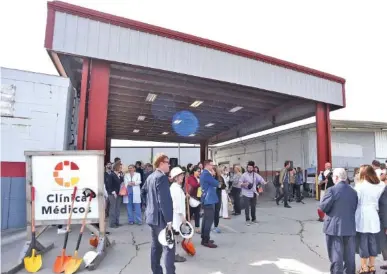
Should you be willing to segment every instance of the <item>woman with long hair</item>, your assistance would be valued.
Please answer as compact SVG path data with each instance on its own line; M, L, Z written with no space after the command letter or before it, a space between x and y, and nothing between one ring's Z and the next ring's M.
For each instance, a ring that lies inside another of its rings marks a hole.
M200 170L199 166L196 166L192 168L191 173L187 180L188 184L188 189L187 193L189 194L190 199L194 199L198 201L200 201L200 197L198 197L198 190L200 186L199 178L201 173L201 168ZM195 231L196 233L200 233L200 216L201 208L200 204L196 207L191 207L190 205L190 210L191 218L194 217L195 223Z
M379 207L379 199L384 191L385 185L381 183L376 174L375 171L371 165L364 165L360 167L360 180L361 182L356 185L355 190L357 191L358 199L358 205L355 216L356 224L357 238L359 242L359 253L361 260L361 267L358 273L369 273L376 274L375 265L375 259L379 252L378 243L378 235L380 231L380 221L378 213Z
M230 180L232 184L231 193L233 200L234 210L233 215L240 215L241 213L241 203L240 199L241 193L241 186L240 182L239 182L242 175L241 168L239 165L235 165L234 168L234 172Z

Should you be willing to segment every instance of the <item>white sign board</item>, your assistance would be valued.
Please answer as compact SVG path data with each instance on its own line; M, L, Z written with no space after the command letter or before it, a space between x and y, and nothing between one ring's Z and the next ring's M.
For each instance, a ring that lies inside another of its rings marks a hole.
M35 217L36 221L60 221L67 220L70 212L71 202L71 197L75 186L77 186L76 200L74 204L72 220L83 219L88 198L84 197L82 193L82 188L90 188L97 194L96 198L92 200L90 210L86 219L98 219L99 215L98 206L98 190L99 186L98 177L102 167L99 166L98 155L75 155L76 151L73 155L62 155L32 156L31 162L32 170L32 182L35 189Z

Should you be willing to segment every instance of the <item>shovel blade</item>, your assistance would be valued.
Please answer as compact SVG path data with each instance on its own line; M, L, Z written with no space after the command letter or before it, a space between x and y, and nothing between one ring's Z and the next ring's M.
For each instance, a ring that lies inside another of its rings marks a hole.
M54 263L53 270L54 273L61 273L65 271L65 265L70 261L72 257L70 256L57 256L57 257Z
M65 266L64 274L72 274L76 272L80 267L82 263L83 259L81 258L71 258Z
M31 273L35 273L39 271L41 269L42 265L42 257L39 253L39 255L34 254L36 253L35 249L32 250L32 255L24 258L24 265L27 272Z

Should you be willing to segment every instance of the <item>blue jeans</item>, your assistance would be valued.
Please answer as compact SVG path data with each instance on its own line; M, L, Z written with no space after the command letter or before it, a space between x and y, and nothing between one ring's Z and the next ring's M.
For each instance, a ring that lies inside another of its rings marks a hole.
M141 203L133 203L133 192L128 194L128 202L127 207L128 219L129 223L134 223L140 224L142 223L141 208Z

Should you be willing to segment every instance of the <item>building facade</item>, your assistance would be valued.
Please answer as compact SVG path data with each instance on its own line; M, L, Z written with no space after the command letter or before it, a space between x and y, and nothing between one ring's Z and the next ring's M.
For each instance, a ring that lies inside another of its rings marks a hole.
M295 167L300 167L304 169L317 166L317 156L316 131L315 124L310 124L303 126L291 129L228 145L221 147L213 147L210 154L217 163L231 166L235 164L246 165L247 161L253 160L263 173L270 179L274 171L282 168L285 160L292 160ZM365 163L371 163L375 158L383 162L387 159L387 123L338 121L332 120L331 125L331 137L332 159L333 167L343 167L351 169Z
M4 68L0 68L1 80L1 206L1 229L24 228L26 221L26 184L25 177L26 173L24 152L36 150L65 150L73 147L76 126L72 124L76 121L77 94L70 84L69 79L56 76Z

